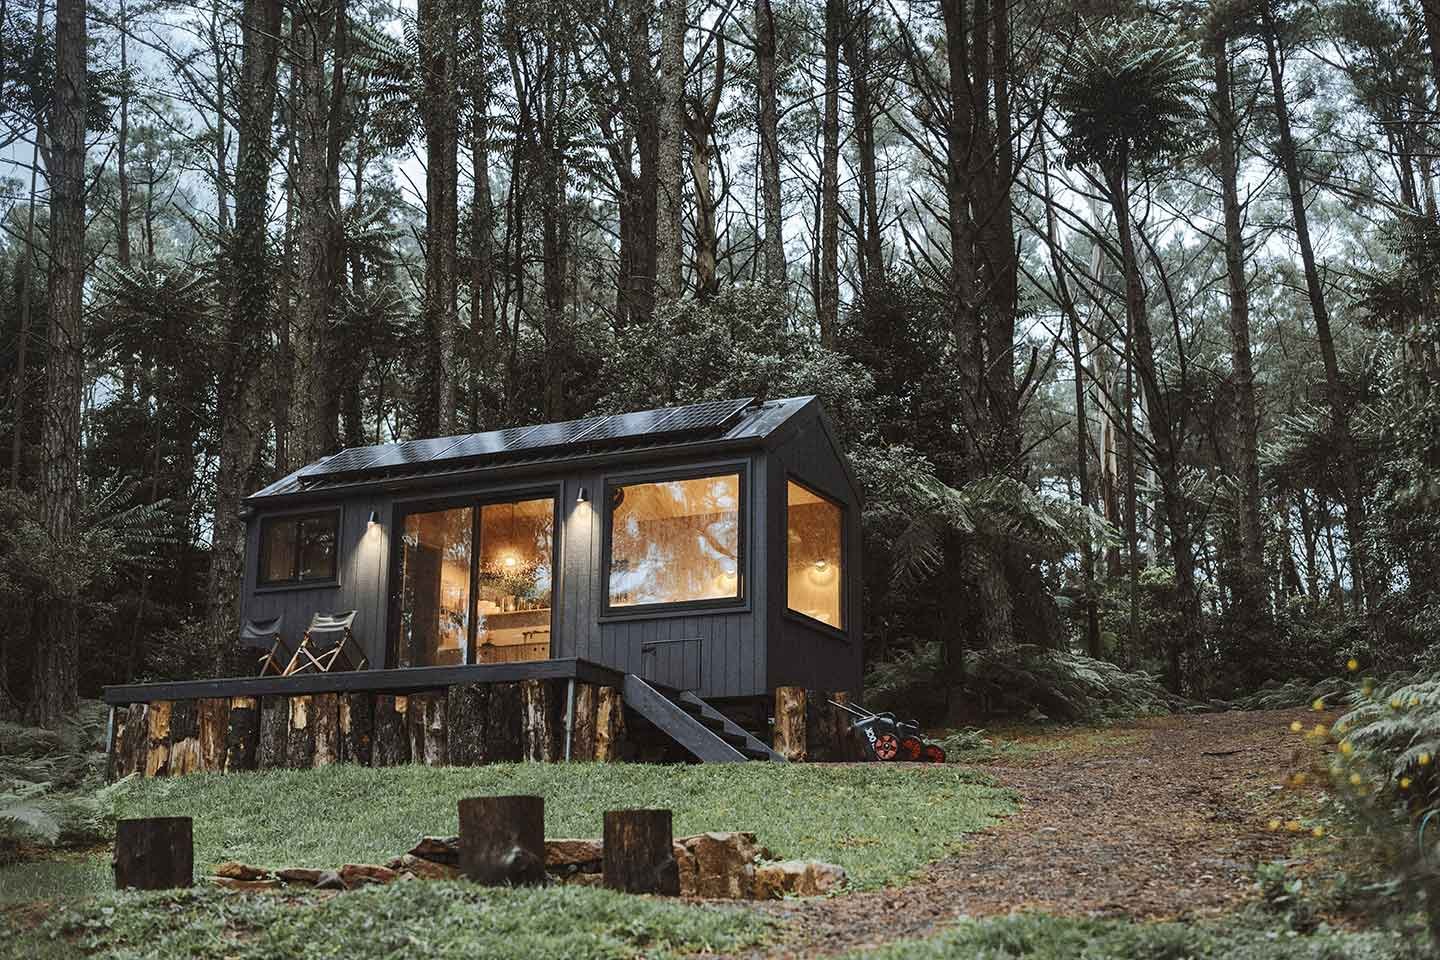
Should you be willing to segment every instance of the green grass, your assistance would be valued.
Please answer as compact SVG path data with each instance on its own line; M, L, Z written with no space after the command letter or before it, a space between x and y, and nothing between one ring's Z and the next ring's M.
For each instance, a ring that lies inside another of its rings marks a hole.
M271 960L275 958L481 958L527 960L650 957L737 950L761 941L769 927L750 911L691 906L588 889L501 890L480 888L463 882L412 882L333 895L235 895L213 890L115 894L49 913L37 926L19 913L0 914L0 957L48 960L91 954L118 960Z
M198 871L230 858L264 866L332 867L347 862L381 862L408 849L421 834L446 835L458 832L456 800L470 795L537 794L546 798L546 836L600 837L604 810L626 807L672 808L677 836L713 830L749 830L780 857L821 859L845 866L855 887L869 888L904 879L962 839L1014 808L1009 793L989 785L980 775L959 768L905 769L876 765L841 767L796 764L678 765L622 764L510 764L465 768L335 766L306 771L275 771L237 775L196 774L180 778L134 781L118 799L120 816L193 816ZM0 903L54 895L100 893L110 885L107 863L22 864L0 869Z
M1002 918L965 921L934 937L903 942L848 956L870 960L939 960L944 957L968 960L1400 960L1430 956L1419 935L1387 931L1351 932L1322 929L1305 935L1297 934L1263 916L1243 915L1229 918L1223 923L1137 923L1120 920L1077 920L1037 914L1020 914Z

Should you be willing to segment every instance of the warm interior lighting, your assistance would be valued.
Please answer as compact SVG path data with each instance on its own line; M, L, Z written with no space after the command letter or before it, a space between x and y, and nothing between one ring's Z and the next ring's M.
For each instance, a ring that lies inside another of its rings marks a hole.
M740 594L740 474L732 474L628 485L614 488L610 511L611 548L607 591L611 607L739 598Z
M787 483L787 604L790 610L834 627L843 628L841 556L843 510L838 504L793 481Z

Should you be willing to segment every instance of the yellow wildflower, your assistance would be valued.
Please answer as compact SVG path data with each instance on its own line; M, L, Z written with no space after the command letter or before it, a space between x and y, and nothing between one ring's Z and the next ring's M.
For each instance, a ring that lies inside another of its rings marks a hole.
M1290 726L1291 731L1298 733L1303 730L1303 724L1298 720L1292 722Z
M1311 832L1314 837L1319 838L1323 836L1325 832L1323 827L1319 826L1313 827Z
M1392 697L1389 704L1392 710L1399 710L1403 705L1402 700L1398 697Z
M1302 824L1297 820L1288 820L1285 825L1286 830L1293 832L1298 832L1303 829Z
M1297 786L1305 784L1307 782L1308 778L1307 774L1303 772L1297 772L1292 777L1292 783Z
M1280 819L1271 819L1268 824L1268 830L1275 831L1279 830L1282 825Z
M1325 710L1325 704L1323 698L1317 698L1312 704L1312 709L1317 712Z
M1349 778L1350 783L1355 786L1359 786L1364 781L1360 774L1357 772L1351 774Z
M1412 696L1409 702L1409 706L1413 707L1420 705L1420 699L1416 696Z
M1347 740L1341 743L1339 748L1342 754L1349 755L1353 753L1353 745Z
M1316 724L1312 729L1312 734L1317 737L1325 737L1328 731L1324 724Z
M1347 662L1347 669L1352 672L1359 670L1359 664L1358 660L1354 658L1350 658Z
M1412 782L1411 778L1407 776L1402 776L1399 781L1399 787L1403 790L1409 789Z
M1428 765L1431 761L1431 755L1427 752L1420 754L1417 759L1419 764L1422 766Z

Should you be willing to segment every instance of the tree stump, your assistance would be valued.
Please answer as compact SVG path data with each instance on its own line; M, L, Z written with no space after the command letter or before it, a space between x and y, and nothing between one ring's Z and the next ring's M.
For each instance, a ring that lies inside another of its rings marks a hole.
M853 718L841 708L832 706L836 720L836 761L857 761L864 759L864 752L857 735L852 728ZM851 694L847 691L834 691L830 698L838 703L847 704L851 702Z
M576 682L571 718L571 741L570 760L575 761L590 761L596 759L597 688L592 684Z
M633 893L654 893L672 896L679 896L679 868L674 856L671 810L617 810L604 813L603 861L602 865L603 885L608 888Z
M172 702L170 723L169 776L181 776L201 770L201 752L198 702L193 699Z
M559 758L560 738L557 734L558 721L563 715L563 707L554 693L554 689L549 681L535 679L521 681L521 737L523 758L528 761L541 762L553 762Z
M402 765L410 762L410 738L407 723L408 701L406 697L381 694L375 697L374 718L374 733L372 762L374 766Z
M312 765L317 768L339 762L340 754L340 696L336 694L316 694L311 698L310 709L310 724L314 732L314 748Z
M137 703L129 705L123 727L118 731L115 751L114 778L119 779L134 773L144 774L148 749L148 725L146 704Z
M249 697L235 697L230 700L227 718L226 743L224 769L228 771L254 770L256 763L260 720L258 699Z
M806 760L806 694L804 688L789 686L776 687L774 698L774 716L773 749L790 761L797 762Z
M294 769L304 769L313 766L315 751L315 729L311 721L312 705L312 697L308 695L298 695L290 698L290 715L286 749L285 766Z
M162 777L168 775L169 765L171 703L167 701L157 701L149 705L147 720L147 751L144 772L145 777Z
M116 889L155 890L193 886L193 854L192 821L189 817L125 819L117 821L115 843L112 863Z
M520 761L523 757L521 734L521 690L519 682L491 683L485 728L485 740L484 759L487 763Z
M208 772L219 772L225 769L227 750L230 702L229 698L207 698L198 701L199 727L199 769Z
M623 697L619 688L602 685L597 691L596 708L594 759L598 761L614 761L622 759L621 755L625 737L625 725Z
M806 689L806 759L812 762L837 762L845 758L841 755L841 738L840 711L829 702L831 696L824 691Z
M258 741L257 764L260 769L277 769L286 767L286 754L290 723L290 698L282 696L270 696L261 698Z
M408 698L407 712L410 743L410 762L442 767L447 761L446 702L443 692L426 692L412 695Z
M447 743L450 765L469 766L478 765L485 762L485 733L488 716L489 684L474 683L448 687L446 696L447 729Z
M338 704L339 720L339 758L341 762L368 766L371 762L374 730L374 699L369 693L349 693L341 696Z
M463 798L458 803L460 831L460 869L465 876L478 883L492 886L541 884L545 881L544 800L536 795Z

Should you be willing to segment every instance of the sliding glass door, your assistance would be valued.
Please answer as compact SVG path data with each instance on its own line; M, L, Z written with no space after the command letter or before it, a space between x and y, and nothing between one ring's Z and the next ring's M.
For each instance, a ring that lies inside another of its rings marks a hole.
M488 503L407 514L402 525L399 653L401 666L510 662L549 658L552 619L555 500L549 497Z

